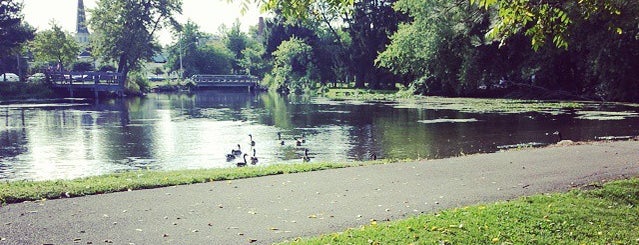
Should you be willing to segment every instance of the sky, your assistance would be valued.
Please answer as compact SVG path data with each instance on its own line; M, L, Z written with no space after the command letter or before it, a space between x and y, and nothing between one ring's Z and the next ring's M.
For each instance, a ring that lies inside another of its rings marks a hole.
M217 33L220 25L223 24L230 27L237 18L241 21L243 30L247 31L249 27L257 24L259 16L264 16L254 7L249 11L242 15L240 12L241 7L237 0L233 3L229 3L225 0L183 0L182 14L176 18L182 23L186 23L188 19L200 26L200 30L207 33ZM38 30L45 30L50 28L49 21L54 19L65 30L71 33L75 33L76 27L76 22L77 0L23 0L24 4L23 12L26 22L33 26ZM169 30L162 30L158 38L161 44L168 44L172 42L173 38ZM85 9L94 8L97 0L84 0ZM87 12L87 19L91 15Z

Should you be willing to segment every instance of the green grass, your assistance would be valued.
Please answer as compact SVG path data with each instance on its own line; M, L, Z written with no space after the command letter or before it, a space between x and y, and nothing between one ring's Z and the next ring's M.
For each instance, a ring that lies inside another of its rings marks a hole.
M472 206L446 210L438 213L418 216L394 222L383 222L371 221L370 225L333 234L323 235L315 238L299 239L289 243L294 244L639 244L639 179L610 182L602 187L591 191L576 190L566 193L531 196L494 204Z
M162 187L215 181L257 177L271 175L313 171L371 164L381 164L391 162L391 160L380 160L372 162L342 163L317 163L295 164L279 164L260 167L185 170L173 171L161 171L143 170L119 173L69 180L33 181L9 181L0 183L0 203L4 204L45 199L51 199L67 197L74 197L130 190L146 189Z

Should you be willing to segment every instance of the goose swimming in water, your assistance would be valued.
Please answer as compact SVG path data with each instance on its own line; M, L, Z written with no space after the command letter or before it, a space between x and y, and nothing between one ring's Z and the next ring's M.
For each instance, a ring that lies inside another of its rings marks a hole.
M243 157L243 162L238 162L236 163L237 167L243 167L247 165L247 161L246 158L248 155L249 154L244 154Z
M234 154L227 154L226 157L226 161L229 162L235 159L236 158Z
M304 155L302 159L304 163L305 162L309 162L310 161L310 157L308 155L308 151L310 150L306 149L305 150Z
M239 149L235 150L233 150L232 149L231 154L236 155L241 155L242 153L240 144L238 144L237 147Z
M253 141L253 137L250 133L248 136L250 137L250 146L255 146L255 141Z
M258 159L256 156L256 151L257 150L253 149L253 156L249 159L251 160L251 164L253 165L257 164L259 160Z

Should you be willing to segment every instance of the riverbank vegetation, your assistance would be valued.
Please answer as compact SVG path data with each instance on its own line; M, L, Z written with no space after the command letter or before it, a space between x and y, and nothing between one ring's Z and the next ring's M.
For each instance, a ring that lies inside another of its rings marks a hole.
M173 17L181 11L181 1L149 1L148 6L141 3L111 5L99 0L89 23L94 30L91 46L93 59L117 64L117 71L126 73L136 71L145 74L165 74L182 79L195 74L231 74L256 76L262 80L262 86L284 93L307 93L342 84L352 84L355 89L382 90L395 90L398 84L415 94L463 97L594 100L613 101L639 101L639 1L566 1L558 3L523 1L416 1L412 0L350 1L338 0L310 4L306 1L290 5L265 0L263 7L272 14L245 33L238 22L229 27L221 27L218 33L205 33L193 22L177 23ZM21 5L10 0L12 8L7 14L19 27L21 38L3 48L0 71L28 70L20 60L35 32L21 21ZM157 44L153 35L161 28L172 28L177 39L163 47ZM158 56L166 56L164 68L153 67L146 71L144 63L156 60ZM125 23L122 18L138 21L129 28L113 23ZM34 34L38 37L51 31L45 30ZM35 51L36 60L45 57Z
M16 100L43 99L54 98L56 97L55 93L49 87L42 83L9 83L0 85L0 102Z
M639 227L636 222L639 218L639 179L635 179L614 181L603 185L595 184L589 185L582 189L573 190L567 193L537 195L493 204L482 204L446 210L439 212L412 217L403 220L388 222L373 220L368 225L332 234L328 234L313 238L298 239L285 244L532 244L631 244L639 242Z

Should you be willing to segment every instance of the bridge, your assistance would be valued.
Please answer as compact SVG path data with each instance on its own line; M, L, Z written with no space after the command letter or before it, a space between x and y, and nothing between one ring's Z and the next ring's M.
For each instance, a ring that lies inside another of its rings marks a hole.
M124 90L124 82L122 73L106 72L52 72L50 73L46 73L46 80L54 90L66 90L73 98L75 93L85 94L89 93L89 94L93 93L95 97L98 97L99 93L114 93L122 97Z
M191 76L191 80L195 83L195 87L198 89L223 89L244 88L249 89L247 90L252 91L257 88L259 81L257 77L248 75L207 75L200 74Z

